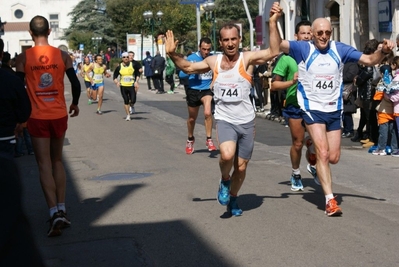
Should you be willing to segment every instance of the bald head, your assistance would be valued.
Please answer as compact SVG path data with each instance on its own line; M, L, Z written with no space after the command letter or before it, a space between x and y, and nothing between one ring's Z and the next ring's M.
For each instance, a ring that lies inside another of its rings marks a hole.
M317 18L312 24L312 31L316 31L321 28L331 30L331 24L329 20L325 18Z
M332 34L332 30L330 21L324 18L317 18L312 24L312 35L313 41L316 47L321 51L323 51L328 48L330 40Z

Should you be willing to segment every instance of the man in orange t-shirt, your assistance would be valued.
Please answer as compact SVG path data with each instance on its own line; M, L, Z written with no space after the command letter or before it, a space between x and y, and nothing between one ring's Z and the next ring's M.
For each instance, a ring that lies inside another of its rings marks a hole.
M32 108L31 116L27 124L39 169L40 181L50 213L50 228L47 235L51 237L61 235L61 229L70 225L70 221L66 217L65 201L66 181L66 175L62 160L62 152L68 117L66 102L64 96L64 77L66 73L71 84L72 90L72 103L69 108L69 114L73 117L78 116L79 112L78 103L81 91L80 83L74 71L72 61L68 53L49 45L48 36L51 32L47 18L36 16L30 22L30 28L29 32L35 45L18 56L16 62L17 75L25 81Z

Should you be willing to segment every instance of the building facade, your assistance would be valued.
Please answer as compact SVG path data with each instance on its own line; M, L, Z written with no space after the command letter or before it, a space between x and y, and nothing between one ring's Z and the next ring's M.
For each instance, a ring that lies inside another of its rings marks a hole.
M51 32L49 36L49 41L50 45L57 47L63 50L68 50L68 43L64 40L60 39L64 36L64 30L68 28L70 24L70 18L68 15L81 0L9 0L5 1L2 0L0 12L1 21L6 22L4 26L5 33L1 37L5 44L4 51L8 51L12 56L16 53L18 54L33 46L33 42L29 33L29 23L32 18L37 15L40 15L48 19L51 28Z
M375 39L379 40L388 39L395 40L399 30L399 0L320 0L316 1L312 0L281 0L279 4L283 7L284 13L279 22L279 27L280 33L283 39L294 40L295 28L296 23L302 20L307 20L312 21L317 18L322 17L328 18L332 22L333 33L331 39L348 44L359 50L362 50L366 41L370 39ZM267 47L269 42L268 29L269 12L274 0L259 0L259 4L262 18L262 34L262 38L258 37L258 46Z

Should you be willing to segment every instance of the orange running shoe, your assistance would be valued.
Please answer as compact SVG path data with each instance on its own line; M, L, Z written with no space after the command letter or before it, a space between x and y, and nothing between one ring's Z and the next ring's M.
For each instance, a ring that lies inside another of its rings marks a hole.
M338 216L342 215L342 211L340 207L338 205L336 199L335 201L335 197L331 199L330 199L326 205L325 215L326 214L328 216Z
M192 154L194 151L194 145L195 139L191 141L189 140L187 140L186 145L186 154Z
M217 149L214 144L212 140L213 139L207 139L206 144L207 147L209 151L216 151Z

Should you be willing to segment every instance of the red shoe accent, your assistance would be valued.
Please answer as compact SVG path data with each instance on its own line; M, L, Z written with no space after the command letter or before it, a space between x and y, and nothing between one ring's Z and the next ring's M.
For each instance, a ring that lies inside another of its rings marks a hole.
M217 149L215 145L214 144L212 139L207 139L206 144L207 147L209 151L216 151Z
M194 151L194 144L195 140L189 141L191 140L187 140L186 147L186 154L192 154Z
M325 214L328 216L340 216L342 214L342 210L341 209L338 205L336 199L335 201L335 197L331 199L330 199L326 205L326 206Z

